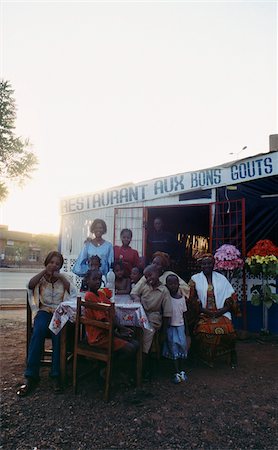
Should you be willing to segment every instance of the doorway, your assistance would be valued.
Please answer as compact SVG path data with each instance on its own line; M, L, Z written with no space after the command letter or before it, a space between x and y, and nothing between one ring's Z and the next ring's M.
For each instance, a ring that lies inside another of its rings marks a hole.
M197 260L195 256L198 252L207 252L209 247L210 223L210 209L208 204L204 205L175 206L151 207L147 208L145 228L146 228L145 245L146 260L150 263L152 250L151 238L153 231L154 218L160 217L163 223L163 230L171 234L174 238L176 245L171 257L171 269L187 282L193 274L199 271Z

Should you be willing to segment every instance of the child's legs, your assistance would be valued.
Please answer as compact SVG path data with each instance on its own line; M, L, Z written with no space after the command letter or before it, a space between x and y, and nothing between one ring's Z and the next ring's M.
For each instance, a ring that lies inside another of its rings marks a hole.
M139 348L139 344L137 340L133 340L134 339L125 342L125 345L118 350L114 352L115 356L116 356L118 361L121 361L127 359L131 357L136 353Z
M45 311L38 311L38 312L34 320L33 330L29 347L28 351L28 355L27 366L25 372L25 377L29 377L39 379L39 373L41 356L43 351L45 338L49 330L48 327L52 317L52 314L48 313Z
M151 330L143 328L143 352L144 354L148 354L151 347L154 335L156 331L154 328Z

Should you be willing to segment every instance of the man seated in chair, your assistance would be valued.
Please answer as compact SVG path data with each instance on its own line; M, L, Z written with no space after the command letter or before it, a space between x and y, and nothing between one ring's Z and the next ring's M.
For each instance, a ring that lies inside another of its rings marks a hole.
M153 330L145 329L143 331L143 350L145 379L150 376L149 369L150 362L148 355L151 348L155 332L159 330L162 326L162 334L165 334L166 329L170 325L170 321L172 314L172 305L170 295L168 289L160 282L159 277L160 273L158 268L154 263L145 268L144 275L146 279L146 283L139 285L141 286L135 285L131 292L131 298L135 301L140 301L146 313L148 319Z
M126 327L121 327L115 326L113 342L113 350L117 360L118 364L123 363L126 359L131 357L135 354L139 347L138 342L132 338L133 334L132 330ZM112 293L108 288L104 288L100 289L102 277L102 273L98 269L94 269L88 271L84 279L88 287L89 291L86 292L85 297L85 301L89 301L95 303L100 303L111 304L110 300ZM108 347L108 333L104 330L95 326L85 325L87 342L94 347L104 348ZM102 311L97 311L86 308L85 313L87 318L102 321L106 321L106 314ZM103 373L101 370L101 375L103 379Z
M29 347L27 365L25 372L26 382L17 390L17 394L20 398L26 396L36 388L40 379L39 374L41 357L43 352L45 339L49 333L52 340L52 363L50 375L53 379L54 383L54 390L57 394L61 391L60 378L60 334L56 335L49 330L48 328L55 310L60 303L71 298L76 298L76 289L64 275L60 274L60 270L63 265L64 260L62 254L56 251L52 251L47 256L44 263L45 269L33 277L29 282L28 287L32 292L30 301L30 305L33 312L37 312L34 321L33 330Z

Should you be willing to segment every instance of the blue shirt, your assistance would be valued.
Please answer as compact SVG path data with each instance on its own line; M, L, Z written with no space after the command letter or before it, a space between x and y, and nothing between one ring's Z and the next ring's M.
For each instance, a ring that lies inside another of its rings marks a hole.
M101 265L100 269L102 274L106 276L112 263L113 263L114 259L113 247L111 243L107 241L103 241L105 242L99 246L95 246L90 240L86 240L84 246L82 250L76 261L72 270L75 274L79 276L84 277L87 271L89 270L88 261L91 256L99 256L101 260Z

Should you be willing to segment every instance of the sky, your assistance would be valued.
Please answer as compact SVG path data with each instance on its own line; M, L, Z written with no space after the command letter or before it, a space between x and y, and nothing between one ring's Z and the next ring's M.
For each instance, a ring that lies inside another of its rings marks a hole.
M27 231L34 233L59 233L59 205L62 197L93 192L129 182L137 182L163 176L211 167L239 158L267 152L269 147L269 135L277 132L277 2L224 2L159 2L104 2L38 2L1 1L1 78L10 81L14 90L17 107L16 134L29 139L39 160L38 169L24 187L11 186L9 199L0 206L0 223L8 225L10 230Z

